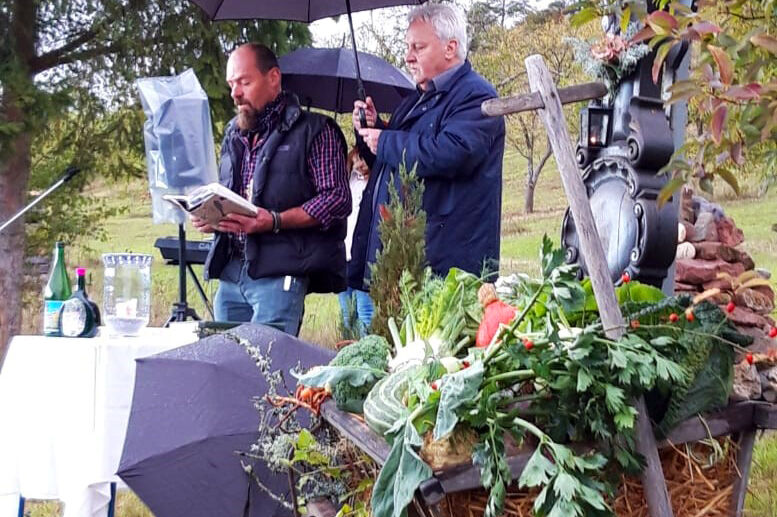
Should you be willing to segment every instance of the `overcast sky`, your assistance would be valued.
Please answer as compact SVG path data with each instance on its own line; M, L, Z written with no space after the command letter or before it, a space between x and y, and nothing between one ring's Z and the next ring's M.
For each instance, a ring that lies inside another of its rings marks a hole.
M348 26L347 16L341 16L337 22L332 18L329 18L317 21L310 24L310 28L313 35L314 43L315 47L324 46L335 35L341 35L347 33ZM370 13L377 17L380 12L386 10L379 10L359 12L353 14L353 20L354 26L357 31L360 23L365 23L369 21ZM543 8L549 4L551 0L530 0L531 4L536 8ZM456 3L463 5L469 5L474 0L461 0ZM388 8L391 9L401 9L408 13L411 7L404 7L400 8Z

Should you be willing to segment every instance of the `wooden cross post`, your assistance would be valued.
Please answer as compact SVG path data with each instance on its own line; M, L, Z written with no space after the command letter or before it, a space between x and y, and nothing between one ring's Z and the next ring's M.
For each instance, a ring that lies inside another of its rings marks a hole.
M582 253L585 259L607 338L618 340L624 333L624 321L618 305L602 245L597 231L584 184L577 163L561 105L563 101L571 102L603 96L604 86L587 84L558 91L541 56L533 55L525 60L532 94L506 100L496 99L483 104L483 113L490 115L499 115L538 108L547 131L578 234ZM651 517L672 517L672 511L655 439L643 396L634 402L638 412L636 441L637 451L647 460L642 475L642 482Z

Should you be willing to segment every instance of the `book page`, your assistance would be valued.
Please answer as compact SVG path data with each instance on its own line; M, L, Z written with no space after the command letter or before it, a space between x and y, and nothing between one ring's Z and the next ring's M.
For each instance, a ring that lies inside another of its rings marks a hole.
M257 214L257 207L229 189L217 183L212 183L195 189L189 196L171 195L164 195L163 199L181 208L191 214L205 221L211 226L216 227L220 221L230 213L253 217Z

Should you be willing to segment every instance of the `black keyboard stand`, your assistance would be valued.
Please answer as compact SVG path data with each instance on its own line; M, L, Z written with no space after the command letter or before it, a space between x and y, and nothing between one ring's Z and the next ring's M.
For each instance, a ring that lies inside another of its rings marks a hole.
M211 318L211 319L215 321L215 317L212 306L195 272L192 267L192 263L187 263L186 265L191 277L198 292Z
M186 277L186 271L189 270L197 286L201 296L204 296L204 292L191 267L186 260L186 242L184 224L179 224L179 300L173 304L172 312L164 326L168 327L171 322L183 322L190 318L199 321L201 319L193 308L188 306L187 300Z

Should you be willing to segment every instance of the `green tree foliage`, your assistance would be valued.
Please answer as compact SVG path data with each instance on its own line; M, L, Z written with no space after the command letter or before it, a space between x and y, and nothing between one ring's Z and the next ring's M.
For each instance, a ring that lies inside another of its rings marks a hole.
M468 31L471 39L469 48L473 51L477 51L480 47L482 35L495 26L505 29L511 21L524 16L531 10L526 0L479 0L472 3L467 12Z
M38 254L56 239L72 240L77 235L99 236L99 224L106 208L95 200L79 198L78 193L95 178L110 178L144 175L145 169L142 142L142 116L133 82L138 77L176 74L192 67L209 97L217 137L234 110L223 78L227 55L236 45L249 41L264 42L280 55L311 41L306 25L280 21L210 22L201 10L186 0L0 0L0 221L4 221L24 205L33 192L50 184L71 162L80 165L85 172L64 192L59 193L26 218L30 224L17 223L0 236L0 268L20 272L24 253ZM11 298L0 310L0 359L9 336L18 331L20 324L20 274L0 279L0 291Z
M478 50L472 54L471 59L474 67L496 87L500 96L524 94L529 91L524 60L533 53L542 55L558 86L563 87L587 81L581 68L574 58L573 48L567 40L569 36L584 38L592 37L595 28L590 26L573 29L560 10L556 8L532 14L512 28L505 29L498 25L492 26L482 34ZM541 172L551 156L552 150L548 144L546 131L536 112L512 114L506 118L507 144L520 154L526 161L524 212L529 213L534 212L534 193ZM572 104L564 107L568 125L573 134L577 132L580 104Z
M374 302L375 309L371 327L371 333L386 336L390 335L388 324L389 317L400 319L403 315L400 287L400 279L406 270L419 285L423 279L423 270L426 265L425 242L426 215L422 208L423 186L415 174L415 168L408 171L404 163L400 163L398 174L389 185L389 205L380 207L381 220L378 229L383 247L378 253L375 263L370 266L371 270L370 295ZM396 189L396 180L399 180L400 188Z
M641 2L630 0L611 0L604 2L584 0L573 19L577 24L593 20L601 15L613 13L626 19L635 14L644 22L645 28L632 39L632 43L646 41L657 51L653 72L654 80L660 80L663 64L671 49L688 42L693 53L690 79L676 83L671 87L669 104L685 100L690 104L690 129L688 139L666 169L673 172L675 178L668 185L666 197L686 181L697 180L701 189L712 192L712 179L719 176L738 192L740 179L749 169L760 168L773 179L777 164L777 58L777 0L721 0L699 3L698 11L692 11L680 3L663 0L656 2L661 9L648 14Z

